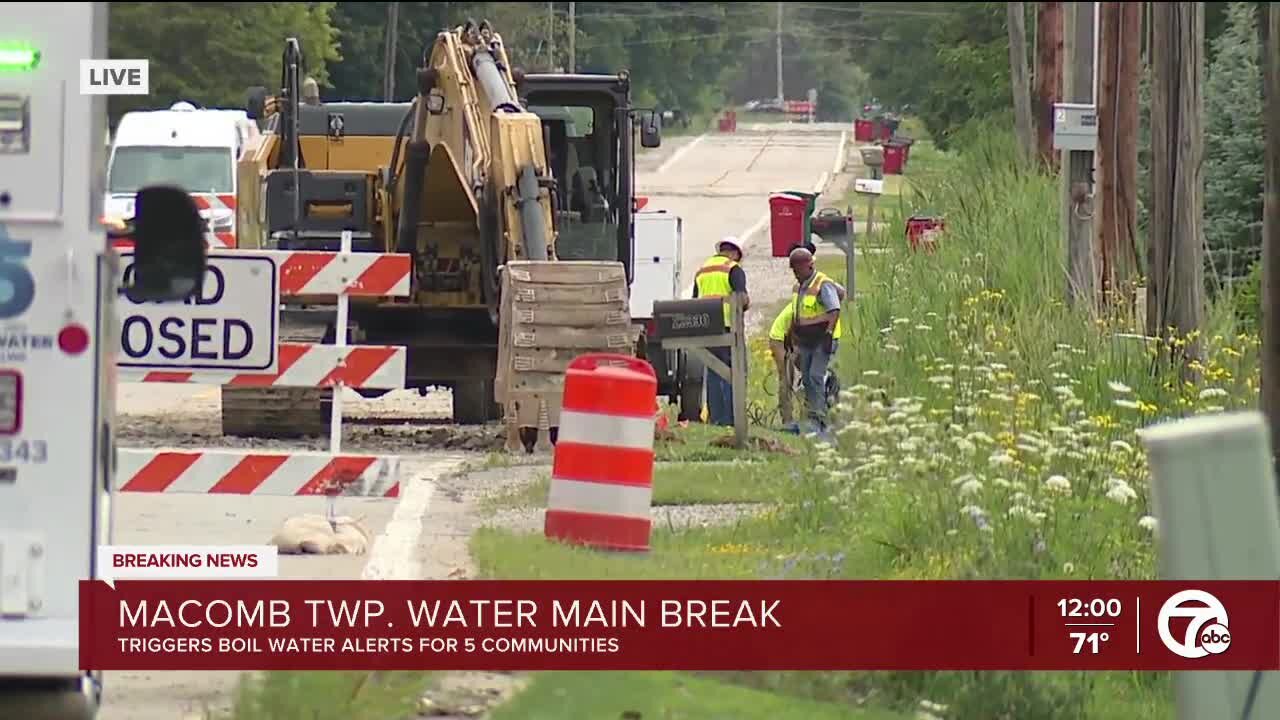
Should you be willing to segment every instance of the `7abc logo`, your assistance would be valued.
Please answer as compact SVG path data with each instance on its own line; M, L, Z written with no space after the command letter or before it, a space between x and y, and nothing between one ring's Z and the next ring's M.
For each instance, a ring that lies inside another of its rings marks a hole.
M1170 651L1184 658L1196 659L1225 652L1231 643L1231 636L1228 629L1228 617L1224 606L1215 596L1205 591L1191 589L1179 592L1170 597L1161 608L1158 617L1158 629L1161 640ZM1189 622L1183 638L1174 638L1170 625L1172 618L1188 618Z

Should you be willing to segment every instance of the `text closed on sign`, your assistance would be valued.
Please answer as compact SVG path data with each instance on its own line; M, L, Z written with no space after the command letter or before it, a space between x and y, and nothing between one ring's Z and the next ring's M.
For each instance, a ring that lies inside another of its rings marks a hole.
M121 292L118 303L120 320L118 366L130 368L174 370L224 370L244 372L276 372L279 291L275 261L267 256L231 256L210 254L202 288L198 294L183 302L132 302ZM132 254L123 254L122 285L132 280Z

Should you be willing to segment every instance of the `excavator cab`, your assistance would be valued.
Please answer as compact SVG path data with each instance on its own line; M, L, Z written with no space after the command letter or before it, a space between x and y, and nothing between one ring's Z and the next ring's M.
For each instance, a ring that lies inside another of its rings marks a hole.
M555 210L558 258L569 260L617 261L624 265L629 279L633 277L632 234L635 183L634 148L637 125L644 147L656 147L661 141L655 113L635 110L630 104L630 77L626 72L615 75L561 74L525 74L518 87L525 106L541 119L549 162L556 183Z

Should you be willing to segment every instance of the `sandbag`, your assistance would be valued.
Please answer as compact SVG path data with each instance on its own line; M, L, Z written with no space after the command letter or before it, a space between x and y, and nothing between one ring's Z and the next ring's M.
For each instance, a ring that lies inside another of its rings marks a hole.
M362 519L345 516L335 517L332 524L327 517L316 513L288 518L271 539L271 544L277 547L279 554L346 554L363 555L368 551L371 540L369 533L363 524Z

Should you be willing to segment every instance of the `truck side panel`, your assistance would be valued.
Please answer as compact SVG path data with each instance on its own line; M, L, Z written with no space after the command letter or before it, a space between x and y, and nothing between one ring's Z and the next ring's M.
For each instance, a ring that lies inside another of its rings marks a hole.
M79 675L78 581L96 577L94 543L110 541L105 506L111 456L112 375L106 372L114 349L114 272L100 218L106 161L101 132L106 125L104 97L79 93L80 58L106 58L106 3L86 3L55 23L32 2L6 5L6 37L20 37L42 53L40 63L32 69L0 75L0 95L25 99L28 151L0 152L0 200L0 246L0 284L8 286L0 303L0 616L0 675L40 676L74 681Z

